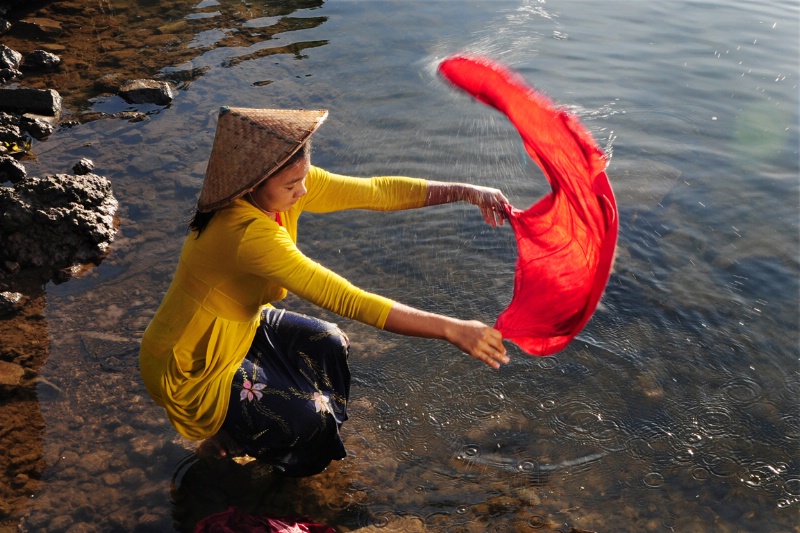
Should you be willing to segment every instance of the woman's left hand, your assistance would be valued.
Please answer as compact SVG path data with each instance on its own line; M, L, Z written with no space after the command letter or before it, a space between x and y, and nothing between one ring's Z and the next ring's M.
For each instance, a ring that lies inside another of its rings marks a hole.
M485 221L493 227L503 225L508 216L508 211L512 206L499 189L463 183L453 183L428 181L428 193L425 204L426 206L463 201L476 205L480 210Z
M472 185L466 196L465 200L480 208L484 220L493 227L504 224L505 219L508 218L507 210L510 206L509 202L500 190L494 188Z

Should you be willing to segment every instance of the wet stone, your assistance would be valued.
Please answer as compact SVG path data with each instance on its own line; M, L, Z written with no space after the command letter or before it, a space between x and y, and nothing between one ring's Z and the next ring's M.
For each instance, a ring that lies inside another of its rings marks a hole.
M102 477L104 483L109 486L119 486L122 482L122 478L119 474L113 473L105 473Z
M77 265L93 261L106 252L115 233L114 218L118 204L111 191L110 183L106 178L92 174L84 176L74 176L59 174L40 178L30 178L18 184L12 189L0 186L0 209L5 211L0 234L0 254L6 255L3 259L16 261L25 266L59 268L69 265Z
M97 475L103 472L107 469L110 457L108 453L94 452L83 457L80 463L80 467L84 469L91 475Z
M126 425L122 425L113 430L113 435L116 439L123 440L133 437L136 433L132 427Z
M66 533L93 533L99 530L93 525L85 522L81 522L71 526L67 529Z
M73 525L74 521L71 516L67 515L53 517L49 522L47 530L50 531L64 531L68 528Z
M0 45L0 68L7 69L18 69L21 63L23 58L22 54L4 45Z
M32 115L24 115L20 121L20 127L37 140L42 140L52 134L55 128L54 124L50 120Z
M42 37L58 37L62 32L62 28L60 23L54 20L47 18L40 18L34 17L20 20L13 26L12 30L16 33L30 38L35 36Z
M40 511L36 512L32 513L25 519L24 524L26 530L33 531L45 531L50 521L50 514Z
M121 473L121 479L124 484L128 486L134 487L138 487L142 485L146 481L146 477L144 471L139 468L130 468Z
M121 511L116 511L110 514L108 518L110 524L113 529L120 531L129 531L133 530L134 523L133 518L126 513Z
M129 453L133 456L145 460L150 460L154 455L157 445L154 441L144 437L137 437L131 440Z
M91 173L95 168L94 164L92 160L86 158L82 158L72 167L73 171L76 175L83 175Z
M61 61L60 57L55 54L39 49L31 52L25 56L22 66L24 69L39 70L52 70L56 68L60 65Z
M24 113L28 112L33 113L50 116L60 116L62 100L60 94L56 91L52 89L43 90L27 88L19 88L15 89L0 89L0 110Z
M22 77L22 73L19 70L11 68L0 68L0 84L5 84L12 80L12 79Z
M167 105L171 103L173 99L173 94L169 83L155 80L143 79L125 81L118 91L122 98L129 103L136 104L146 104Z
M9 393L15 390L19 385L25 373L23 367L15 363L0 361L0 396L4 392Z
M18 313L24 306L28 299L26 296L18 292L5 291L0 293L0 317L7 315ZM2 157L0 157L0 165L2 162Z

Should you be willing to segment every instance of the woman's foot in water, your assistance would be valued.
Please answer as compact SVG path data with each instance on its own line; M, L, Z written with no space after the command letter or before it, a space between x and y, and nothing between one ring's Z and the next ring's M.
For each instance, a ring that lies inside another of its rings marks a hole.
M220 429L216 435L203 441L198 447L196 451L197 456L203 458L231 458L243 455L244 453L240 446L235 442L225 430Z

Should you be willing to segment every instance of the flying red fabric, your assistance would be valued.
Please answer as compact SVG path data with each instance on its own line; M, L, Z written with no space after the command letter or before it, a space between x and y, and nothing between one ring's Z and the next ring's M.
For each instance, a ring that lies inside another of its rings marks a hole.
M618 220L616 202L605 170L607 159L590 134L575 117L564 110L556 108L548 98L532 89L518 74L487 58L456 55L445 59L439 66L439 72L450 82L480 101L504 113L520 134L527 152L543 171L553 190L525 211L510 207L507 214L516 236L518 251L513 297L508 307L499 315L495 326L505 337L532 355L550 355L563 349L583 328L594 312L607 284L614 258L618 231Z

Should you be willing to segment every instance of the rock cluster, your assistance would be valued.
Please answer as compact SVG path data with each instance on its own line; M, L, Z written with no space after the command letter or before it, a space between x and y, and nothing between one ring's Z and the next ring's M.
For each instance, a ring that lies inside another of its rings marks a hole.
M60 174L37 178L28 178L17 183L12 187L0 187L0 260L10 263L16 263L25 268L35 268L46 267L58 269L77 264L90 262L105 254L116 232L115 215L118 204L112 193L109 181L101 176L90 174L80 176Z
M56 89L41 87L41 79L63 68L59 55L40 48L60 36L63 30L58 21L36 15L11 22L6 19L15 8L24 6L26 2L14 0L0 0L0 40L4 34L26 37L14 47L20 49L30 41L32 50L23 52L11 48L0 42L0 289L14 289L8 278L30 269L39 269L64 274L65 270L80 264L96 262L105 254L116 232L115 215L117 204L107 178L94 174L94 163L87 158L74 163L72 175L60 174L41 177L29 177L24 164L24 156L31 152L36 142L44 142L52 135L62 118L62 97ZM173 98L172 88L168 82L144 79L135 79L121 84L116 94L130 104L169 105ZM13 312L18 306L6 303L0 297L0 311ZM40 88L23 86L29 79ZM130 112L123 112L124 118L130 118Z

